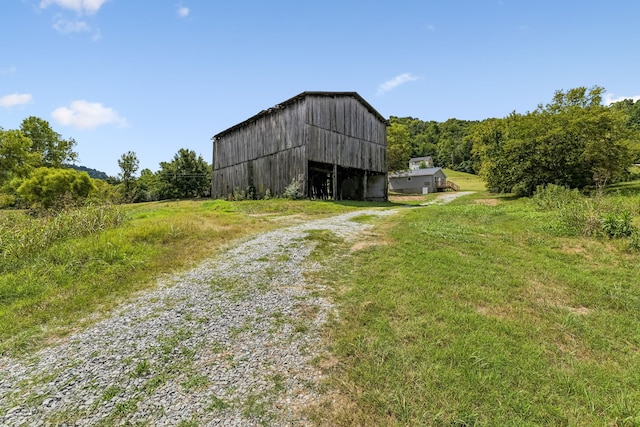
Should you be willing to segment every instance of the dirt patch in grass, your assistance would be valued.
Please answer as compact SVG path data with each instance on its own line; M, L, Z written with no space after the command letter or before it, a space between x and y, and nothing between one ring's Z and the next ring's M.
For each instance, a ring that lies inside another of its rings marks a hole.
M505 306L495 305L491 305L480 304L475 307L475 309L478 313L484 316L502 319L510 318L512 315L511 311Z
M589 252L585 247L581 246L575 246L564 243L558 248L564 253L570 254L581 255L588 259L592 258Z
M528 299L540 305L568 311L572 314L583 316L591 313L591 309L580 305L578 306L571 304L567 291L556 284L545 283L538 281L532 281L529 289L525 291Z
M423 201L426 199L424 195L395 195L393 196L389 196L389 201L392 202L399 203L412 202L419 201Z
M562 307L566 306L567 295L565 290L559 286L532 279L529 283L531 285L524 290L527 300L532 301L539 305L550 307Z
M352 253L353 252L358 251L374 246L382 245L386 244L384 242L366 241L356 242L351 248Z
M355 252L375 246L384 246L390 243L386 239L382 238L380 234L368 232L364 232L363 235L364 239L358 241L354 243L351 247L351 252Z
M498 199L495 199L492 198L488 199L479 199L475 200L475 203L478 204L488 206L497 206L499 203Z

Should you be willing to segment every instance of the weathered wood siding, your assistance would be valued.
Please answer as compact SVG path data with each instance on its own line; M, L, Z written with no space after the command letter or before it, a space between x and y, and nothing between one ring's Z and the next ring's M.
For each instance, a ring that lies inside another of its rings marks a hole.
M222 168L213 170L213 195L219 197L228 195L237 190L246 190L251 184L263 196L268 188L272 194L281 194L294 178L303 181L306 174L305 150L305 146L300 146Z
M309 96L305 99L306 107L307 138L307 160L378 172L387 172L386 155L386 124L382 122L355 98L343 96L330 97L326 96Z
M223 136L214 143L214 169L220 169L288 150L305 144L304 131L304 114L302 110L302 103L299 102L286 108L276 111Z
M297 102L282 109L275 111L233 131L214 141L214 146L212 190L214 195L223 196L237 190L244 190L252 184L263 195L267 188L274 194L281 194L294 178L304 180L306 172L305 157L304 113L302 102Z

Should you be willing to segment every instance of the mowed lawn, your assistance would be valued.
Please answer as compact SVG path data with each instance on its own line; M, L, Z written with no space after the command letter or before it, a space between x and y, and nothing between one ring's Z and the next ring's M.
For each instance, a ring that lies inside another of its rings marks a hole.
M317 361L329 377L327 385L329 397L315 414L320 425L553 426L640 426L640 254L629 250L625 241L591 237L562 237L556 212L540 212L529 199L496 198L481 192L446 205L406 209L392 217L376 220L369 244L360 244L324 277L332 285L340 312L325 334L331 352Z

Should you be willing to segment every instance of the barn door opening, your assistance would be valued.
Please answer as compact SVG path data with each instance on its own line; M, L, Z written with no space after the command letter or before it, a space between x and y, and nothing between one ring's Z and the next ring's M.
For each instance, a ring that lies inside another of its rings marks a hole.
M333 193L334 185L334 170L333 165L317 162L309 161L308 168L308 195L310 199L321 200L336 200Z
M338 190L337 199L342 200L355 200L362 201L365 197L366 186L365 182L366 176L366 171L352 168L338 167L337 170L337 184Z

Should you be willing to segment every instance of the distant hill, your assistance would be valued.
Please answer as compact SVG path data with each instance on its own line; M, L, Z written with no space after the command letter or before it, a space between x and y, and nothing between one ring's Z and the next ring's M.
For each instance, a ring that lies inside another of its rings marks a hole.
M107 180L108 176L105 172L99 171L95 169L84 167L86 166L68 165L64 165L67 167L74 170L87 172L91 178L105 180Z

